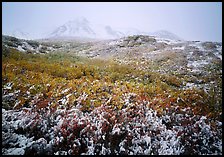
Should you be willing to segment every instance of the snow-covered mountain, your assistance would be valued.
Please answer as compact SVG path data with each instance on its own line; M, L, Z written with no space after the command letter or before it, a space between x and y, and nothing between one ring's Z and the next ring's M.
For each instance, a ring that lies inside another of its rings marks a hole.
M84 17L78 17L63 24L55 29L48 31L44 33L38 33L38 34L34 32L30 32L28 33L20 29L17 29L10 33L11 34L5 34L7 35L15 37L20 39L24 39L28 40L33 39L52 39L56 40L69 39L79 38L88 39L101 39L116 39L132 35L146 35L155 36L159 38L162 38L174 40L182 40L181 38L174 34L170 32L165 30L161 30L154 32L144 32L135 28L127 27L129 28L122 28L112 27L108 25L100 24L95 23L90 21Z
M48 34L47 38L52 38L71 37L80 37L84 38L103 39L115 39L131 35L150 35L168 39L177 40L182 40L178 36L170 32L164 30L153 32L144 32L139 30L135 28L114 28L108 25L97 24L90 22L85 18L84 17L80 17L70 21L69 21L62 25L57 28Z
M84 18L80 19L81 18L77 19L76 19L72 21L69 21L63 25L55 29L50 35L50 37L65 36L84 36L86 37L95 36L95 32L92 29L89 24L89 21Z
M50 33L48 37L52 38L63 37L81 37L88 38L107 39L111 39L118 38L124 35L120 32L115 30L109 26L106 26L98 24L90 23L86 18L82 17L81 18L77 18L62 25L57 28Z
M17 29L13 31L10 35L14 37L22 39L27 39L25 40L30 39L30 34L20 29Z

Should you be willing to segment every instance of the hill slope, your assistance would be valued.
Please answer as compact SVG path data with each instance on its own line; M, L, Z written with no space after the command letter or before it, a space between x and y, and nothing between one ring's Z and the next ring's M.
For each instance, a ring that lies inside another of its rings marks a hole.
M2 135L2 153L6 155L36 155L128 155L175 155L190 154L194 155L209 154L222 155L222 43L171 40L145 35L135 35L112 40L76 40L42 40L36 41L19 39L3 35L2 42Z

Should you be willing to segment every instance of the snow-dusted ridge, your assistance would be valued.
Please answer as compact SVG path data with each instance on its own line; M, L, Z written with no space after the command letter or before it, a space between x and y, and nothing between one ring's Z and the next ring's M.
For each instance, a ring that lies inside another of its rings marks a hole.
M144 32L139 30L135 28L114 28L108 25L98 24L89 21L85 18L83 17L79 17L64 24L60 26L51 32L48 37L60 37L67 36L80 37L84 37L96 39L116 39L131 35L151 35L156 36L162 38L174 40L183 40L180 38L176 35L170 32L163 30L158 31L154 32Z

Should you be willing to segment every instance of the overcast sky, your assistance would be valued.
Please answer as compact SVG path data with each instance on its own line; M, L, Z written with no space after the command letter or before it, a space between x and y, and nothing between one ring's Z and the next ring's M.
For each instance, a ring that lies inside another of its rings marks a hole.
M141 31L152 32L160 30L166 30L171 32L186 40L217 41L222 41L222 2L160 2L156 3L148 2L127 2L123 3L107 2L83 2L85 3L77 2L69 3L53 2L49 3L43 2L2 2L2 28L3 34L8 34L17 29L19 29L34 35L37 37L47 33L57 27L77 17L85 17L91 22L108 25L112 27L127 27L136 28Z

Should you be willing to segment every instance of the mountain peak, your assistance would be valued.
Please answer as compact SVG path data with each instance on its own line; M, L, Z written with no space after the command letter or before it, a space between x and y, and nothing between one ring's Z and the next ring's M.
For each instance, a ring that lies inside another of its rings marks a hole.
M59 37L78 37L85 38L104 39L115 39L131 35L150 35L162 38L174 40L182 40L182 39L173 33L170 32L166 30L160 30L155 32L149 33L151 32L143 32L135 28L126 28L121 29L110 27L112 26L96 24L89 21L84 17L77 17L72 20L69 21L52 31L48 37L52 38Z
M13 31L10 35L17 38L24 39L29 39L29 33L25 32L20 29L17 29Z
M84 17L78 17L74 19L69 21L55 29L53 32L51 32L49 37L90 37L95 36L95 33L90 26L90 24L88 20Z

